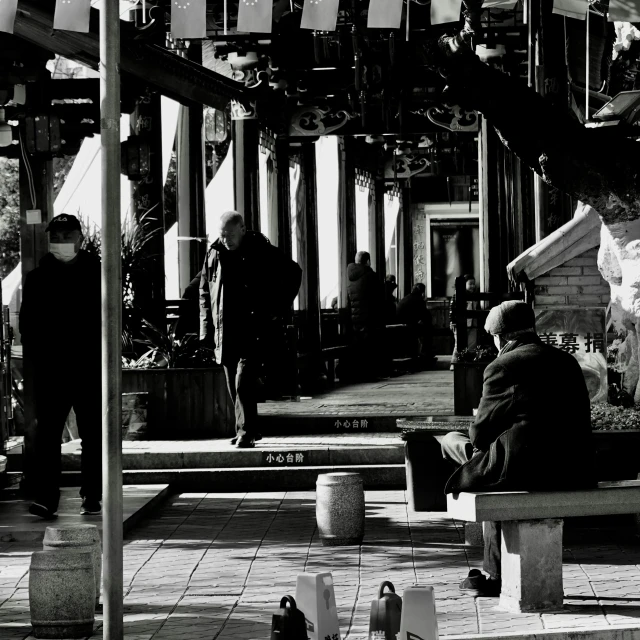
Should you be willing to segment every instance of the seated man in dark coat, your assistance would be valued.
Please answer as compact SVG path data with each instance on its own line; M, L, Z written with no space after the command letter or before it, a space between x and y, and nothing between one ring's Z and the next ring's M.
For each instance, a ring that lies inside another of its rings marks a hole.
M463 491L542 491L583 489L595 486L589 396L580 365L572 355L558 348L541 343L535 331L535 318L530 305L520 301L507 301L489 311L484 330L492 335L499 352L497 359L487 366L484 375L482 396L475 421L469 431L469 437L459 432L450 433L441 440L443 456L459 466L446 484L445 493L457 493ZM474 569L459 587L471 595L498 595L500 590L500 523L484 523L484 568L490 579Z

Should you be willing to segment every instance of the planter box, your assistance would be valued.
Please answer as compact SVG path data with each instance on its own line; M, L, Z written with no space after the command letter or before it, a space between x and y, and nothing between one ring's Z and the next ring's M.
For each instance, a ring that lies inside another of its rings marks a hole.
M640 472L640 431L599 431L592 431L596 453L596 459L595 463L598 481L635 480Z
M235 435L234 416L234 409L228 394L224 372L222 367L201 369L122 369L122 393L145 392L149 393L148 408L148 438L177 440L195 438L214 438L231 437Z
M473 409L477 408L482 394L483 380L483 373L489 362L457 362L453 364L454 370L454 414L460 416L468 416L473 415Z

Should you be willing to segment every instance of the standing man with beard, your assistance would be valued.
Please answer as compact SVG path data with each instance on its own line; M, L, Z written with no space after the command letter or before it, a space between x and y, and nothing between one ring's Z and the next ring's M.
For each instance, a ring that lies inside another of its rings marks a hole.
M84 240L79 220L74 215L62 214L53 218L48 227L50 252L41 259L39 266L28 274L24 283L19 322L21 340L33 363L36 421L34 479L35 502L29 508L30 513L48 519L55 517L60 498L61 440L64 426L71 409L75 411L79 433L82 440L81 470L82 484L80 491L82 502L81 515L100 514L102 489L101 426L101 280L100 259L80 248Z
M235 406L236 435L231 442L240 448L255 447L255 441L261 438L257 428L257 387L260 368L267 354L283 335L283 317L297 295L301 282L302 271L296 263L289 259L261 233L247 230L242 215L230 210L221 217L219 225L219 237L212 244L205 259L200 284L200 339L214 346L217 360L224 368L229 393ZM284 349L284 340L278 342Z

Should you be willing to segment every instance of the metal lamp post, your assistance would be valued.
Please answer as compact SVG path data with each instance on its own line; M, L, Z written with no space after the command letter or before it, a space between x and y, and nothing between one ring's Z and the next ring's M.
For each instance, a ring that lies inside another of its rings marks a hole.
M120 37L119 0L103 0L100 12L100 76L102 207L102 426L103 449L102 458L103 474L103 564L104 640L123 640L123 540L122 513L123 509L121 435L121 331L122 317L120 189L120 81L119 73Z

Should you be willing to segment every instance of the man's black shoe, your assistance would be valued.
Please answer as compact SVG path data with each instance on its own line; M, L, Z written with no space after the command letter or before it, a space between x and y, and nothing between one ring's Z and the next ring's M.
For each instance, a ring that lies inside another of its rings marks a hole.
M243 437L244 438L239 438L236 443L236 448L254 448L255 446L255 442L253 438L249 438Z
M500 595L501 585L501 580L488 578L477 569L472 569L469 573L467 578L460 583L460 591L468 595L475 597L496 597Z
M51 509L46 506L36 502L35 502L30 505L29 510L30 513L39 517L46 520L50 520L55 519L57 515L56 511Z
M238 436L236 436L229 440L231 445L236 445L238 441ZM262 435L260 434L256 434L253 438L254 441L257 441L262 440Z
M97 515L101 513L101 505L99 500L94 499L85 497L82 502L82 505L80 513L82 515Z

